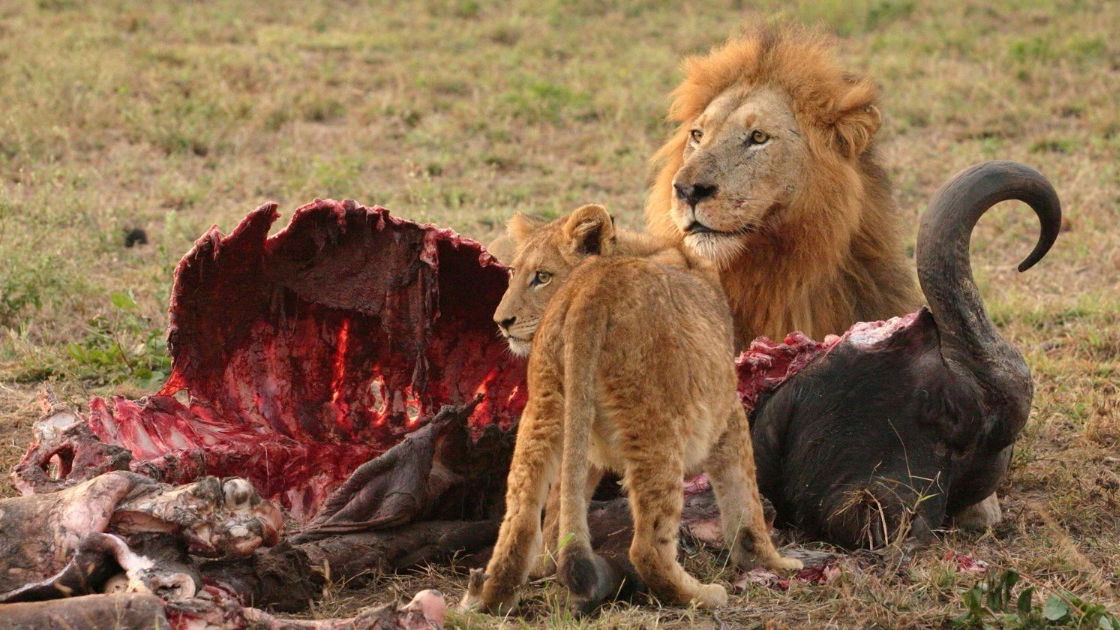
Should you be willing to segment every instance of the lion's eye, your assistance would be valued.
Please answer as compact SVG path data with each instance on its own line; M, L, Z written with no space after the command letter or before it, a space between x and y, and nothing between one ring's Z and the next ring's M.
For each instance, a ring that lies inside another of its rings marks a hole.
M766 133L760 130L755 130L750 134L748 144L763 144L769 140L770 136Z
M690 133L691 140L694 142L699 143L703 136L703 131L699 129L693 129Z
M535 286L543 286L548 284L552 278L552 274L549 272L541 270L535 272L531 284Z

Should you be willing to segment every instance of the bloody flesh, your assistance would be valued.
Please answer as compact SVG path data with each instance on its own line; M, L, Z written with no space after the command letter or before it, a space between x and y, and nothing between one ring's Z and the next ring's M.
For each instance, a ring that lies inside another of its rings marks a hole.
M300 521L313 516L325 498L355 467L392 447L445 404L465 403L481 392L485 396L468 420L475 435L490 424L510 430L524 405L524 363L511 357L494 332L490 317L506 286L507 272L479 244L447 230L398 219L381 207L366 208L351 201L318 200L297 210L289 226L270 238L267 233L278 216L275 204L260 206L227 237L212 227L177 266L171 302L169 339L174 371L159 394L135 402L117 397L91 401L89 423L102 441L127 447L134 454L133 469L176 484L204 474L240 475L251 479L265 496L280 502ZM186 404L174 395L185 390L191 395Z

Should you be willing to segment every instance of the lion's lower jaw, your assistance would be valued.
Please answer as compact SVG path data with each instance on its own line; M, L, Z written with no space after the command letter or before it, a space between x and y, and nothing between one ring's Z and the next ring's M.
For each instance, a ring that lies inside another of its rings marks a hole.
M685 245L698 256L712 262L720 269L727 269L743 254L746 247L740 238L736 237L707 234L686 234L684 240Z
M519 357L527 357L531 348L531 340L523 340L512 338L507 338L507 343L511 353Z

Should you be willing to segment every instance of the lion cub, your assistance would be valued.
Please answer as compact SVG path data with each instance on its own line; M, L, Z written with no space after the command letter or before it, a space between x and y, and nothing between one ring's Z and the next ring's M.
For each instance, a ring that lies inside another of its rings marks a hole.
M494 316L514 353L529 353L528 378L529 400L521 418L508 481L505 516L486 575L474 574L462 607L509 611L516 605L517 594L542 546L541 512L550 486L560 475L559 577L585 609L612 595L618 585L607 563L590 549L585 489L591 464L623 475L635 525L629 558L654 594L673 603L719 606L727 602L727 591L719 584L703 584L685 572L677 560L677 539L683 500L682 479L706 470L712 482L733 560L742 566L752 554L772 569L800 569L800 561L781 557L771 543L759 499L747 417L737 395L729 309L715 276L695 268L677 246L661 246L641 235L615 231L610 215L600 206L587 204L566 217L541 225L517 214L511 222L510 233L517 246L509 287Z

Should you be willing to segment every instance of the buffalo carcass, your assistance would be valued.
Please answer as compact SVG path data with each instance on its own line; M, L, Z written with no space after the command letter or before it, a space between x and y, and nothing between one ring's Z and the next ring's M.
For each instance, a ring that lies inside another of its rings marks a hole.
M1018 269L1023 272L1039 261L1054 244L1061 224L1060 201L1048 181L1038 172L1013 162L989 162L961 171L938 191L921 221L917 242L917 270L929 307L885 323L857 324L784 385L759 401L753 416L753 433L760 488L775 503L780 519L801 528L811 535L849 547L876 547L911 536L921 541L948 518L992 495L1003 478L1011 459L1012 445L1029 416L1033 389L1029 369L1019 352L1001 337L986 313L972 277L968 251L971 232L978 219L995 203L1013 198L1027 202L1037 214L1042 228L1037 244Z

